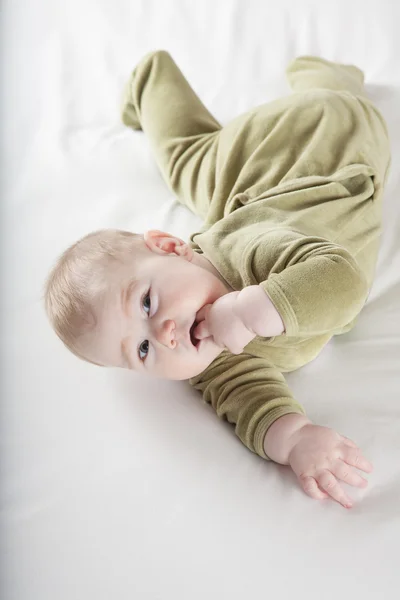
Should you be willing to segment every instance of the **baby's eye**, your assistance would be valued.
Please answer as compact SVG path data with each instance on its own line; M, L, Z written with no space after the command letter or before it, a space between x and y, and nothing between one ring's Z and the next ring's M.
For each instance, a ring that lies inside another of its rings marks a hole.
M149 313L151 308L151 303L150 296L149 291L143 299L143 307L145 311L145 312Z
M138 354L141 361L144 361L147 356L149 348L149 344L148 340L144 340L140 345L139 347Z

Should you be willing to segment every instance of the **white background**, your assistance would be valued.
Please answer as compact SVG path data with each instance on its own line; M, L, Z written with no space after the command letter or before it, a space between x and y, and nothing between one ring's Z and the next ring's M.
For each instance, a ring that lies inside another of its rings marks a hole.
M392 0L319 2L293 1L142 0L2 0L2 64L2 291L1 295L2 393L2 486L1 491L3 594L4 600L235 600L240 598L391 599L399 598L400 476L400 10ZM315 54L334 60L356 64L365 71L368 90L387 120L392 139L393 165L385 196L383 240L376 281L367 305L352 333L334 340L312 364L287 378L313 420L333 427L358 442L375 466L368 490L353 493L358 504L349 512L331 502L318 503L305 497L287 469L266 462L247 451L231 431L187 384L143 379L133 373L96 368L72 357L49 329L42 306L43 282L58 253L83 234L104 226L144 231L147 227L162 228L186 237L200 222L176 203L159 175L144 135L124 129L119 120L120 94L130 72L145 52L159 48L169 50L203 101L223 124L241 112L289 92L283 69L298 54Z

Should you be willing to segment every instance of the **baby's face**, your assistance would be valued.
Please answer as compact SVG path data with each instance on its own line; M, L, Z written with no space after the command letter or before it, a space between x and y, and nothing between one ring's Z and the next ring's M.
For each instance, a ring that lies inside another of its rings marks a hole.
M132 283L117 285L98 316L98 325L90 345L88 358L94 362L105 365L126 368L163 378L179 380L190 378L202 372L223 350L210 338L199 342L193 336L193 330L196 323L196 315L204 305L211 303L230 290L206 259L195 254L181 240L160 232L148 232L145 236L143 256L128 277Z

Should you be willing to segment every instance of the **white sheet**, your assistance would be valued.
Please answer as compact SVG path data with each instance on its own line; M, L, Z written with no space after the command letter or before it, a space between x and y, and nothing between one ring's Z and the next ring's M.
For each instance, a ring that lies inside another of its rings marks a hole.
M2 135L3 145L2 296L2 474L3 598L10 600L181 600L258 598L389 599L399 598L400 476L400 119L400 9L394 0L366 0L247 2L124 0L4 0L2 4ZM187 236L200 222L185 209L178 206L160 178L144 135L127 131L119 122L118 106L121 89L131 69L144 53L155 48L168 48L206 105L223 123L241 112L288 91L283 70L290 59L305 53L356 64L365 70L370 92L387 120L392 139L393 166L386 192L383 241L375 287L354 332L333 341L316 361L288 378L312 419L335 428L357 441L376 466L367 491L352 493L359 501L351 512L331 503L317 503L304 496L288 471L253 456L185 383L149 381L129 372L101 369L82 363L66 352L46 323L41 301L43 281L56 255L79 236L99 227L131 228L140 232L150 226Z

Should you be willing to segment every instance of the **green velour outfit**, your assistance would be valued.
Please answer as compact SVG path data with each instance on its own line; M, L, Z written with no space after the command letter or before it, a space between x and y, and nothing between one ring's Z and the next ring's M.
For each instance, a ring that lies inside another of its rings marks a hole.
M255 338L239 356L224 351L203 373L189 381L214 408L219 416L234 424L237 435L250 450L265 458L263 440L270 425L279 417L289 413L304 413L302 406L295 400L282 374L297 369L315 358L331 337L349 330L366 301L373 279L380 239L382 197L390 163L390 145L384 119L365 94L363 73L358 68L308 56L298 58L289 65L287 74L293 93L281 99L257 107L222 127L203 105L169 54L163 50L145 56L134 71L126 87L122 115L124 123L134 129L142 129L149 138L157 163L166 182L182 203L204 219L204 228L191 236L192 247L209 259L232 289L239 290L246 286L260 283L282 317L286 333L274 338Z

